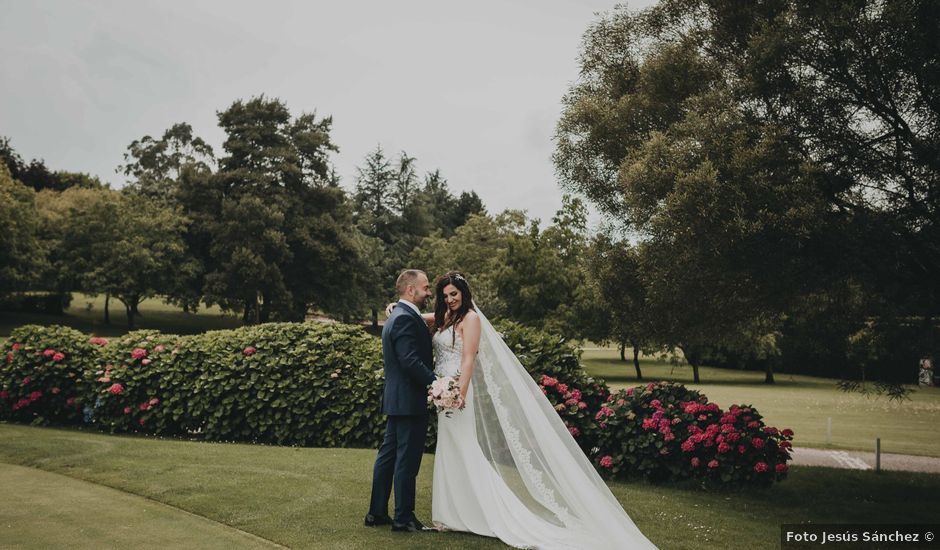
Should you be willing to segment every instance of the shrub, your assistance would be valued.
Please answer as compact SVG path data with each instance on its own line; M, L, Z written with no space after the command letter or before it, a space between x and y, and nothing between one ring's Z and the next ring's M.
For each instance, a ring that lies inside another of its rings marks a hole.
M3 347L3 362L0 368L0 419L41 424L53 423L64 424L77 424L82 422L82 408L86 401L85 372L95 366L99 358L98 346L90 342L87 336L68 327L27 325L14 330Z
M181 405L188 400L187 387L180 385L173 379L175 354L180 336L164 334L154 330L138 330L113 340L103 347L99 364L88 373L88 387L93 389L89 399L87 419L111 431L141 431L165 434L179 434L185 431L181 422Z
M759 413L751 406L732 405L728 411L723 411L703 395L682 385L664 381L631 388L613 394L597 414L596 420L601 431L597 452L593 453L593 459L599 470L611 477L644 478L654 481L668 481L692 478L714 485L770 484L786 476L793 432L765 426Z

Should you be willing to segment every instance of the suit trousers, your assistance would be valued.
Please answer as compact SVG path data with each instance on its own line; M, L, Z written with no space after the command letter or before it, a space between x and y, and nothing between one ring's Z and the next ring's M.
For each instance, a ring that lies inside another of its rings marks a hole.
M395 494L395 512L393 518L395 523L403 524L415 519L416 481L425 446L428 421L428 415L389 416L383 442L380 446L373 470L373 483L369 513L376 517L388 516L388 501L394 484Z

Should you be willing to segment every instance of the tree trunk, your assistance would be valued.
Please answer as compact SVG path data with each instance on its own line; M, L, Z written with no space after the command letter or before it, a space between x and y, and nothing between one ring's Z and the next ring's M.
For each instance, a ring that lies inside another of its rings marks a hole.
M773 366L773 360L767 360L766 367L765 375L765 379L764 384L775 384Z
M696 383L700 383L699 369L699 365L696 363L690 363L692 367L693 371L693 382Z
M135 308L132 304L132 302L127 302L129 303L125 303L125 307L127 319L127 326L129 331L135 330L135 314L134 312Z
M136 297L135 299L132 303L132 310L134 315L137 316L141 316L141 314L138 309L139 303Z
M261 295L261 305L259 309L259 314L258 319L259 323L267 323L270 318L270 302L267 295L263 292Z
M636 372L637 378L638 380L642 380L642 374L640 366L639 357L639 347L636 342L633 342L633 361Z
M619 349L620 357L621 361L626 362L627 360L625 354L625 349L626 343L622 341L619 344Z
M106 296L104 306L104 324L109 326L110 324L109 308L110 294L109 292L106 292Z
M371 310L372 318L372 327L374 328L378 328L378 312L377 308L373 307Z

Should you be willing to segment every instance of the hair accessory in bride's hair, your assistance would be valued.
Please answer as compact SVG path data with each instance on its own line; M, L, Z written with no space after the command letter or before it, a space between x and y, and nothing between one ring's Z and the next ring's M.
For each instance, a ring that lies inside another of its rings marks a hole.
M456 274L452 276L452 279L455 279L460 280L466 283L468 281L460 274Z

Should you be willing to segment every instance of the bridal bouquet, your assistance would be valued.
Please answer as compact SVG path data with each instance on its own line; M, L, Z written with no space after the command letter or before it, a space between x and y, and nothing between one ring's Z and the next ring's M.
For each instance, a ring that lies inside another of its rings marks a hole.
M460 394L459 386L457 381L454 377L447 376L436 379L431 385L428 392L428 403L434 405L439 413L445 411L445 416L450 417L457 408Z

